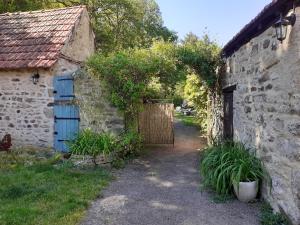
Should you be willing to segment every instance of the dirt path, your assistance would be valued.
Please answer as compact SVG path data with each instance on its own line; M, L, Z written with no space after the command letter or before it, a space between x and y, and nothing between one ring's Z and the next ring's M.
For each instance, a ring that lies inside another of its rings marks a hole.
M82 224L87 225L196 225L254 225L259 224L258 220L259 204L245 204L236 200L223 204L217 204L212 201L212 196L208 193L199 191L200 178L198 168L199 153L197 149L201 149L205 144L205 140L199 137L196 129L192 127L187 127L177 121L175 125L176 137L175 148L162 147L153 149L145 156L129 165L123 170L119 171L116 179L103 194L103 198L96 200L89 209L88 214Z

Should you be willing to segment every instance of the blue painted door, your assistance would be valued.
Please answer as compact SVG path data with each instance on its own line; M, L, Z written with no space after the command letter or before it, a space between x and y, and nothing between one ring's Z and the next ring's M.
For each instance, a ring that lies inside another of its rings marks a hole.
M74 91L74 78L70 75L65 75L63 76L58 76L54 77L53 84L54 82L54 100L57 101L69 101L74 99L75 98Z
M68 145L68 141L74 140L79 131L79 110L78 106L72 105L55 105L54 107L55 123L55 137L54 148L58 151L64 152L68 152L69 150Z
M55 128L54 135L54 146L55 150L62 152L68 152L69 150L68 146L68 142L75 138L79 131L79 110L78 106L74 105L71 101L75 98L74 91L74 78L70 75L65 75L63 76L56 76L53 81L54 85L54 98L55 102L54 107L54 123L55 121L54 130Z

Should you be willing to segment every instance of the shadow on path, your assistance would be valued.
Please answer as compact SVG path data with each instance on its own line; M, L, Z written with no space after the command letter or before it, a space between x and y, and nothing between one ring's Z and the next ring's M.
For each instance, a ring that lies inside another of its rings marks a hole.
M128 165L124 170L118 171L117 178L103 193L103 197L95 201L88 211L87 215L82 224L87 225L196 225L254 225L259 224L258 217L259 209L259 204L248 204L242 203L236 200L221 204L214 203L210 194L206 192L201 192L199 188L200 184L200 178L198 169L199 163L199 149L205 147L206 140L200 136L196 128L185 126L180 122L175 122L175 147L171 146L167 147L153 147L149 150L148 154Z

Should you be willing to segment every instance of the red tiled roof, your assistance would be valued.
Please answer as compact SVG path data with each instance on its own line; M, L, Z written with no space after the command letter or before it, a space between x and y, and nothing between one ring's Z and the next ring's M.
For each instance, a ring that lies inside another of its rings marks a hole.
M50 68L56 62L59 57L60 52L66 42L72 33L73 28L83 12L84 6L78 6L74 7L64 8L48 10L28 12L12 13L0 14L0 69L13 69L36 68Z

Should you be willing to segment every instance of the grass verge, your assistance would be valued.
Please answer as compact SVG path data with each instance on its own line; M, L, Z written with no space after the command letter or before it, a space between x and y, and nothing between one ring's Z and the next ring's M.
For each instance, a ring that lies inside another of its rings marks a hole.
M290 224L287 218L282 215L283 214L278 213L274 213L272 208L271 207L268 203L263 203L262 208L261 206L260 221L261 225L288 225Z
M70 225L77 224L84 215L87 208L91 200L95 199L99 194L102 189L106 186L111 178L108 172L100 168L76 168L69 162L65 162L57 164L53 164L50 159L45 161L31 164L33 165L15 164L9 167L0 168L0 224L3 225L56 225Z
M175 118L176 118L181 121L187 126L191 126L195 127L200 128L200 126L195 116L188 116L184 115L181 113L175 112Z

